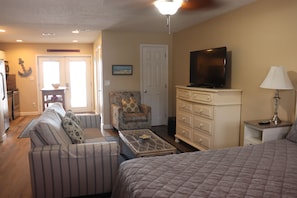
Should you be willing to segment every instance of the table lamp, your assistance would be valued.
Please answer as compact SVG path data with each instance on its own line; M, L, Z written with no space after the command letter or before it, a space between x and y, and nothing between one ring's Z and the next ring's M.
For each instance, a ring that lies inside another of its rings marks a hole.
M279 90L287 90L294 89L294 88L283 66L271 66L271 67L266 77L260 86L262 88L271 89L275 89L275 94L273 98L274 100L274 114L271 120L275 125L279 124L281 121L278 116L278 109L280 97L279 96Z

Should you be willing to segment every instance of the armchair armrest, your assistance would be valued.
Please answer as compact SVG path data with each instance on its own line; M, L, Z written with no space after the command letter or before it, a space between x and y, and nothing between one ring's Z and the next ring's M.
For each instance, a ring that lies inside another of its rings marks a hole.
M34 197L69 197L87 195L111 192L112 188L118 168L119 147L117 142L99 142L101 143L83 144L55 145L47 145L33 148L29 153L29 162L31 175L32 191Z
M112 126L113 126L118 129L119 129L120 121L123 120L123 108L120 106L115 104L111 104L111 122Z
M143 104L140 105L141 112L142 112L148 115L149 114L151 114L151 107L147 105Z

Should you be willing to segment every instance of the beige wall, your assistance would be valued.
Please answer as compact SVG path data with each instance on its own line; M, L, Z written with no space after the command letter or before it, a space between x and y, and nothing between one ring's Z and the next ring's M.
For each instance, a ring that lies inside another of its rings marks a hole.
M108 92L115 90L140 90L140 44L168 44L169 54L169 115L175 115L175 85L187 85L189 81L189 51L203 49L212 47L227 46L232 53L232 88L239 88L243 90L241 121L256 119L269 119L273 113L272 102L274 91L258 88L272 64L285 66L295 86L297 86L297 58L296 54L297 38L297 27L296 23L297 15L297 0L259 0L254 3L201 24L171 35L165 34L158 34L104 31L93 44L80 45L66 44L59 45L39 44L0 44L0 50L6 50L12 73L16 73L21 69L17 62L19 57L25 61L25 66L33 69L33 79L17 77L17 85L21 92L21 111L25 113L30 112L36 112L37 108L31 104L37 102L36 65L36 55L54 54L45 52L48 48L73 49L81 49L80 54L95 54L95 50L100 46L99 58L93 62L102 63L103 73L103 83L109 81L110 85L102 85L102 109L98 108L104 115L103 121L106 126L110 123ZM295 95L294 91L281 91L281 101L279 111L280 119L294 121ZM133 64L133 76L111 76L111 64ZM243 126L241 124L241 134ZM99 86L98 91L101 91Z
M284 65L295 86L297 85L297 58L296 54L297 48L297 11L297 0L262 0L245 7L175 34L173 39L174 49L173 48L174 81L175 85L187 85L189 82L189 51L222 46L227 46L228 50L232 52L232 88L239 88L243 90L241 120L268 119L273 115L272 99L274 90L262 89L258 87L264 79L271 65ZM280 118L284 120L294 120L295 91L281 91L280 94L281 99L279 111ZM243 129L243 124L241 128L241 134Z
M140 46L142 44L159 44L168 45L169 57L168 64L169 74L168 78L170 83L172 80L172 64L171 60L172 48L172 37L166 33L161 34L147 33L118 32L104 31L102 34L102 50L103 72L103 83L110 82L110 85L103 84L103 109L104 107L103 113L104 117L103 118L104 125L110 125L109 95L108 95L110 91L128 90L140 90ZM112 64L128 64L133 65L133 76L112 76ZM170 84L169 91L169 105L173 105L172 104L174 100L171 91L172 89ZM169 106L169 110L173 109ZM171 112L168 113L171 115Z
M37 56L40 55L62 56L65 55L92 55L93 51L92 44L24 44L4 43L0 43L0 49L6 52L6 58L9 63L10 69L9 74L16 74L16 79L17 87L20 91L20 107L21 115L30 115L39 113L38 106L41 102L41 100L38 96L37 83L38 79L37 68ZM27 77L22 77L18 75L18 71L23 72L22 67L18 63L19 57L24 61L24 65L26 69L32 68L32 74ZM78 49L81 51L78 53L48 53L46 49ZM32 104L35 103L35 105Z

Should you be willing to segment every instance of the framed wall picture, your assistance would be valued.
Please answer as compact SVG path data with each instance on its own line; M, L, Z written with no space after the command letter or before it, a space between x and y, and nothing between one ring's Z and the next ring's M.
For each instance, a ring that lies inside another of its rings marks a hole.
M133 73L133 69L132 65L112 65L112 75L132 75Z

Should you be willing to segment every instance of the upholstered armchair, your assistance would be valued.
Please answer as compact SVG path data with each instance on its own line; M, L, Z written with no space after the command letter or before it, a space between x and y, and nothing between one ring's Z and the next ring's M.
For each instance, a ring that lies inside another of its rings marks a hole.
M123 91L121 92L110 92L109 95L110 105L111 123L113 127L117 130L137 129L146 128L151 128L151 107L147 105L141 103L141 96L140 91Z

